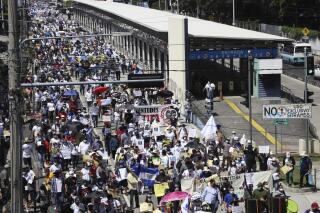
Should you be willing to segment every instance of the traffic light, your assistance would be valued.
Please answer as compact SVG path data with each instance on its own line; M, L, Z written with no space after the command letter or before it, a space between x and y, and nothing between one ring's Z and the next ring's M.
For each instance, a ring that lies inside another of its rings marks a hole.
M313 103L314 100L309 97L311 96L315 93L314 92L307 90L307 103Z
M314 74L314 56L308 56L307 59L307 75L309 76L313 76Z
M241 98L242 96L245 100L241 102L239 102L248 108L249 108L249 100L248 93L243 93L245 94L241 94Z

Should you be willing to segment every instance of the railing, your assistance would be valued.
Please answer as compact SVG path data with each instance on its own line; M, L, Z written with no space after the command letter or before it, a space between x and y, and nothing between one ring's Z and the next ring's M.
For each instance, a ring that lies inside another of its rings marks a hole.
M281 86L281 97L286 98L291 103L304 103L304 101L301 97L297 97L290 89L282 85ZM315 126L310 122L309 123L309 130L311 134L314 138L319 139L319 138L317 134L317 130Z
M6 20L1 20L0 18L0 35L3 36L8 36L8 21Z

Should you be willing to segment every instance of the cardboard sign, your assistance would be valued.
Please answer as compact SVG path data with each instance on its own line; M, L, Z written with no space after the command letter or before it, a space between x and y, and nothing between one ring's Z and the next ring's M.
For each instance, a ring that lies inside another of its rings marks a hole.
M154 186L154 190L155 194L156 197L160 197L164 196L167 189L169 189L169 186L167 182L159 184L155 184Z
M189 128L188 134L188 138L196 138L196 129L194 128L190 129Z
M144 140L143 139L139 139L138 141L137 139L137 145L139 148L139 150L144 150Z
M270 146L259 146L258 150L259 148L259 153L261 153L268 154L270 150Z

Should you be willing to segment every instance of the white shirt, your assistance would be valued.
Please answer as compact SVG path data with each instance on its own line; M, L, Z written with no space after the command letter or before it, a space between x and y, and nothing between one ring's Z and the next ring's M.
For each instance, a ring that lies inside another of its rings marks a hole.
M61 154L64 160L65 159L71 159L71 155L72 147L68 142L67 144L63 143L60 149Z
M85 168L81 169L82 176L82 180L90 181L90 177L89 173L90 175L90 170Z
M50 166L49 171L53 173L60 170L61 169L60 165L57 166L54 164Z
M31 158L32 150L32 145L28 144L23 144L22 149L23 154L22 152L23 159L24 158Z
M86 101L89 102L93 101L92 93L90 92L86 92L85 95Z
M49 102L50 103L47 103L48 110L51 112L55 110L55 105L53 103Z
M166 154L165 156L161 155L160 157L161 165L163 165L164 168L167 168L169 165L169 158Z
M81 155L85 155L88 151L90 146L90 143L88 142L86 143L82 141L81 143L80 141L79 147L79 151Z

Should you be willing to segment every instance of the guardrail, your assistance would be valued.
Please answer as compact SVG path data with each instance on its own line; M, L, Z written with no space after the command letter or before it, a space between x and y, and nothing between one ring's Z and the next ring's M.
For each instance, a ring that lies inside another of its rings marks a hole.
M301 97L297 97L290 89L282 85L281 86L281 97L286 98L291 103L304 103L304 101ZM319 139L318 135L317 134L317 130L315 126L310 122L309 123L309 130L313 138Z
M305 80L303 79L299 76L293 73L288 72L287 70L283 70L283 74L298 80L303 81ZM320 87L320 80L316 80L309 78L308 80L308 84L310 84L317 87Z

